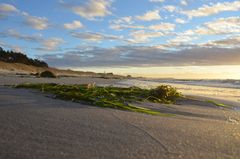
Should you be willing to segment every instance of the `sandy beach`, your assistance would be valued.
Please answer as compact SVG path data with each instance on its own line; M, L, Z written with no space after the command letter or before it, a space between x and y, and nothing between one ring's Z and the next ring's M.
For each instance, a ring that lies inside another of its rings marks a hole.
M0 91L1 108L0 123L0 158L83 158L171 158L238 158L240 154L239 148L240 144L240 112L234 110L216 107L215 105L198 99L180 100L174 105L146 103L139 104L142 106L155 109L165 113L171 113L177 115L173 117L163 117L111 109L105 109L97 107L59 100L50 98L43 94L32 90L18 89L14 89L2 85L12 85L22 83L45 83L78 84L95 82L99 85L123 85L130 82L115 79L87 78L73 78L47 79L28 77L5 76L0 77L1 84Z
M72 77L50 78L37 78L33 76L25 75L20 75L6 74L5 75L3 71L0 75L0 85L15 85L25 83L47 83L70 84L81 84L96 83L97 85L108 86L128 87L135 86L148 89L157 87L159 85L170 85L175 87L181 92L185 95L190 96L197 97L204 100L213 99L233 106L240 110L240 88L224 88L220 86L208 86L204 85L202 86L190 84L184 84L165 82L167 81L161 82L147 81L139 79L106 79L102 78L84 77Z
M38 78L33 76L25 75L24 76L20 75L0 75L0 85L14 85L26 83L49 83L68 84L81 84L94 83L101 85L113 85L122 80L116 79L107 79L101 78L83 77L70 77L52 78Z
M0 159L240 159L240 0L203 0L199 1L191 0L145 0L141 1L127 0L69 0L33 1L1 0L0 7Z

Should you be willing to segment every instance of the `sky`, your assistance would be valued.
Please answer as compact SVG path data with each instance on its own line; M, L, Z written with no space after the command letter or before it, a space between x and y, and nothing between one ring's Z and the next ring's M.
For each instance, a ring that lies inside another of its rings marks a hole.
M69 69L102 72L113 72L117 74L130 74L136 76L171 78L229 78L240 79L240 44L240 0L119 0L5 0L0 0L0 46L6 49L18 51L22 52L33 58L38 58L47 62L50 66L55 67Z

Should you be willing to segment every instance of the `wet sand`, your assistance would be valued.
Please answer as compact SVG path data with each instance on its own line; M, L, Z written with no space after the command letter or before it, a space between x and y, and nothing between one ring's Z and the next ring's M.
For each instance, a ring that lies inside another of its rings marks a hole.
M44 94L35 91L22 89L15 89L1 85L0 90L0 158L42 158L60 159L63 158L124 158L147 158L151 159L168 158L236 158L240 157L240 113L237 111L217 107L209 103L199 100L192 99L178 101L176 105L170 105L146 103L141 103L146 107L154 108L163 112L177 115L173 117L163 117L111 109L107 109L49 98ZM95 82L98 84L112 84L120 82L116 80L92 79L90 80L86 78L80 79L74 79L83 83ZM10 84L22 82L21 80L30 80L25 78L15 78L11 80L1 77L1 84ZM67 78L63 82L71 82L73 79ZM47 79L42 79L36 82L41 83Z

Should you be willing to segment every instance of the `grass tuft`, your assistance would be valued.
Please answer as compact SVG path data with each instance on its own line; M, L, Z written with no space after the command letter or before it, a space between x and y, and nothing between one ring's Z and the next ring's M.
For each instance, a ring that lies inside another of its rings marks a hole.
M56 76L53 72L49 71L44 71L39 74L40 77L49 78L56 78Z

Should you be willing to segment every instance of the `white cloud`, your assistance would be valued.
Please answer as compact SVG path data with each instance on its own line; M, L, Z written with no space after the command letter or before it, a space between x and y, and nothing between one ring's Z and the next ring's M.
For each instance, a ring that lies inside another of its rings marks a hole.
M71 7L72 11L76 14L87 19L92 20L96 18L97 17L104 17L111 14L110 8L111 6L111 0L89 0L85 5L79 6L75 6Z
M151 24L148 28L155 31L173 31L175 28L175 24L167 23L159 23L161 24L152 25Z
M20 12L15 6L8 4L2 3L4 4L0 4L0 18L3 17L4 17L12 13L17 13L17 12L21 14L18 14L24 17L24 23L29 26L37 30L43 30L48 28L49 27L49 23L47 18L46 17L42 17L32 16L25 12Z
M206 42L208 43L203 44L203 46L212 47L216 47L231 48L240 48L240 35L236 35L238 36L233 36L218 40L212 41Z
M181 5L186 6L188 5L188 2L186 0L182 0L180 1Z
M81 22L76 20L75 19L72 23L68 23L64 24L64 28L69 30L73 30L82 28L83 26Z
M145 29L145 26L141 25L133 25L129 24L131 25L127 24L111 24L109 27L114 30L118 30L119 31L125 29Z
M169 23L163 23L157 24L146 26L141 25L129 24L123 24L119 23L121 24L111 24L110 27L112 29L120 31L120 30L127 29L132 29L136 30L140 29L143 30L164 31L164 32L173 31L175 28L175 24Z
M163 36L165 36L165 34L160 32L147 32L144 30L139 30L135 31L132 31L130 34L130 36L133 38L129 40L130 42L135 43L142 43L149 42L151 39L156 38Z
M133 17L129 16L125 16L127 17L122 17L118 19L111 21L112 23L117 24L130 24L135 23L133 21Z
M177 11L177 8L176 7L171 5L166 5L168 6L164 6L164 9L168 11L169 12L173 12Z
M42 36L41 34L27 35L20 33L13 29L9 29L6 31L0 32L0 37L9 37L21 40L32 42L40 42L42 40Z
M205 24L204 25L207 31L208 32L204 34L227 34L236 33L240 33L240 17L229 17L227 18L221 18L216 20L212 22L209 22Z
M177 23L181 24L185 24L186 22L186 21L180 18L178 18L174 21Z
M221 12L230 11L239 11L240 9L240 1L235 1L231 2L226 2L218 3L210 5L205 5L195 10L189 10L180 12L186 15L190 18L195 17L200 17L212 15L217 14Z
M175 46L176 46L189 43L193 40L197 38L195 37L188 36L184 35L186 36L183 35L179 35L174 38L170 40L168 40L168 45Z
M25 17L25 24L37 30L42 30L47 29L50 25L48 19L45 17L30 16L29 14L24 12L24 13L21 14Z
M151 2L164 2L166 0L148 0Z
M205 35L216 35L233 34L240 33L240 17L229 17L227 18L221 18L214 21L208 22L204 24L200 27L198 27L195 29L185 31L185 35Z
M54 51L58 50L58 46L64 43L64 40L62 38L58 38L54 37L53 38L45 39L41 36L43 35L41 34L28 35L20 33L15 30L11 29L8 30L3 32L0 32L0 36L1 38L8 37L14 38L20 40L31 42L34 42L41 45L41 47L40 48L36 48L37 50L46 51Z
M18 11L15 6L8 4L3 3L1 4L0 5L0 12L7 12L5 13L12 12L17 12Z
M42 48L38 48L39 50L46 51L54 51L58 50L59 45L63 44L64 42L65 41L61 38L52 37L54 38L50 38L42 41Z
M162 49L155 46L130 46L119 46L108 48L94 48L90 50L85 50L69 51L62 54L46 54L41 57L48 63L54 66L67 67L94 67L92 66L98 67L102 66L106 67L121 66L135 66L139 67L150 66L194 66L204 66L227 65L239 65L240 53L240 48L235 48L231 49L211 47L209 48L204 47L190 48L182 50L176 51L177 50L171 51Z
M149 11L145 13L145 14L140 16L136 16L136 19L144 21L150 21L157 20L161 19L161 16L159 14L159 10L152 10L154 11Z
M200 26L195 29L190 29L185 31L181 33L178 33L176 37L170 40L168 40L168 45L176 47L184 44L185 45L189 45L192 41L200 38L201 36L206 35L230 35L232 36L240 33L240 17L230 17L226 18L220 18L214 21L209 22L205 23L201 26ZM233 46L229 44L234 42L236 42L234 44L235 46L239 39L239 36L236 36L233 38L229 38L225 40L218 40L209 42L206 44L204 43L200 46L214 46L218 47L222 46L226 47L228 46L219 43L228 43L229 45L228 47L232 47Z
M151 25L147 26L135 24L134 18L132 17L123 17L118 19L110 21L110 26L108 26L112 29L120 31L124 29L132 29L136 31L137 30L142 29L140 30L159 31L165 31L163 32L169 31L173 31L175 28L175 24L167 23L163 23Z
M108 35L99 33L89 32L72 32L71 34L73 37L81 39L86 41L95 42L100 42L104 40L121 40L123 39L122 36Z
M128 16L126 17L122 17L115 20L110 21L110 25L109 28L120 31L120 30L127 29L142 29L146 28L142 25L138 25L134 24L135 22L134 23L134 18L132 16Z
M1 4L0 5L0 18L3 17L7 16L12 13L18 12L18 9L14 6L9 4L3 3Z

